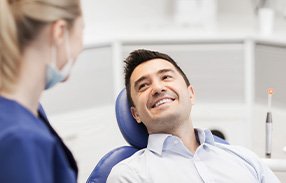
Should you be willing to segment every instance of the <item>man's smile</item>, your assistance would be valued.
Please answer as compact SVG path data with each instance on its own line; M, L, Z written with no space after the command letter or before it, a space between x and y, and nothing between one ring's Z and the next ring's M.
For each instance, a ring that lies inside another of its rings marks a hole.
M155 108L165 104L173 102L175 99L171 97L162 97L164 98L160 98L155 101L151 106L151 108Z

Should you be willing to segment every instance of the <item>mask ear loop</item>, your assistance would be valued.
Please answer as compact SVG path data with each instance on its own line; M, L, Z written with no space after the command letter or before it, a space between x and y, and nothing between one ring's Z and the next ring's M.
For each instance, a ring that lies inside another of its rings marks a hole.
M65 66L63 67L61 71L60 71L65 78L69 75L73 64L73 60L71 56L71 51L69 39L69 34L67 29L64 34L65 38L65 48L67 56L67 62Z
M56 65L57 57L57 50L55 46L53 44L50 49L51 53L50 63L46 64L46 77L45 86L45 90L50 88L57 84L59 82L63 80L63 78L60 73Z
M65 38L65 47L67 55L68 61L72 61L71 52L70 44L69 39L69 32L67 29L64 34Z
M57 57L57 51L54 45L52 45L51 48L51 64L50 62L51 67L52 67L58 70L56 65Z

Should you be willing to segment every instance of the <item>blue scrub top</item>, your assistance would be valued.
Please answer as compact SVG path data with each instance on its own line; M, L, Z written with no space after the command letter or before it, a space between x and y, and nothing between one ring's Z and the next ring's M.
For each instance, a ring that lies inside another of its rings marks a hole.
M75 183L77 178L77 168L76 163L71 153L49 123L41 106L39 108L39 116L38 118L25 108L18 103L0 96L0 183Z

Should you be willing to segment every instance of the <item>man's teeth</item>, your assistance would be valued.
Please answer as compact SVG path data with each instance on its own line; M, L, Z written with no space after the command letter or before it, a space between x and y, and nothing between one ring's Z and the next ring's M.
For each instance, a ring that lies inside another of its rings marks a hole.
M155 108L156 107L165 103L172 102L172 100L170 99L163 99L159 101L155 104Z

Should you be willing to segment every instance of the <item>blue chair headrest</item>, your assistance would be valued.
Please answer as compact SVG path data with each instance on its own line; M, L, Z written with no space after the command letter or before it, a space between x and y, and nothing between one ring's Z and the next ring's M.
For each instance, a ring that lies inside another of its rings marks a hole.
M143 123L138 124L134 118L133 117L130 110L130 105L127 98L126 89L124 88L120 93L117 98L115 107L116 113L117 122L120 130L123 136L128 143L133 146L139 149L141 149L147 147L148 137L148 133L146 128Z

